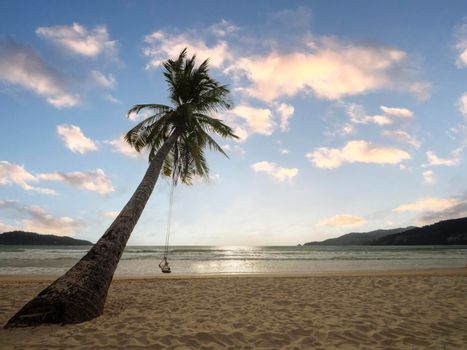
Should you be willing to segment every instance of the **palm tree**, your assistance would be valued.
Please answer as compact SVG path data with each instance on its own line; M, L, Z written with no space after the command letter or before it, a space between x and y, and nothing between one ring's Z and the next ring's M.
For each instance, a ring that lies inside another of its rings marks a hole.
M208 133L212 133L227 138L237 138L232 129L211 115L230 108L227 87L220 84L209 76L207 60L197 67L195 63L195 56L187 58L185 48L176 60L167 60L163 65L165 79L169 86L171 106L156 104L134 105L127 114L137 113L144 109L152 111L153 115L139 123L126 134L125 139L139 151L145 148L149 149L149 166L141 182L128 202L104 234L85 256L68 271L41 292L8 321L5 327L21 327L37 325L43 323L78 323L90 320L102 314L108 290L118 263L128 240L153 190L162 169L164 175L172 177L173 181L180 179L183 183L190 184L194 176L207 177L209 171L204 153L207 147L225 154L222 149Z

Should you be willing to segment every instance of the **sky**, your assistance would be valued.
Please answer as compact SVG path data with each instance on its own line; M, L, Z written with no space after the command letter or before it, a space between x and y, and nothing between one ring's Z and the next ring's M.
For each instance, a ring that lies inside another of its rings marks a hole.
M211 76L230 87L234 108L217 116L233 127L240 140L218 140L230 157L209 153L210 181L197 180L193 186L177 186L175 193L171 245L291 245L333 237L349 232L420 225L467 215L467 1L238 1L230 2L208 1L14 1L0 0L0 232L16 229L69 236L97 241L136 189L147 167L147 154L134 152L121 137L146 114L127 115L128 108L139 103L169 103L167 87L161 73L161 62L176 57L184 47L200 61L209 58ZM165 241L170 183L161 177L129 241L129 245L160 245Z

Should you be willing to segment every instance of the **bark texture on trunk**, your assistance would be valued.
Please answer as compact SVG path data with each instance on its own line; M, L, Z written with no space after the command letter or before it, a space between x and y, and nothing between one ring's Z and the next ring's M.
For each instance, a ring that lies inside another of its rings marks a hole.
M6 324L4 328L33 326L46 323L57 323L61 324L78 323L90 320L102 314L109 287L121 256L128 240L154 188L162 167L164 160L177 139L178 134L176 130L167 140L150 163L143 179L131 198L117 217L104 234L85 256L68 271L41 292L14 315Z

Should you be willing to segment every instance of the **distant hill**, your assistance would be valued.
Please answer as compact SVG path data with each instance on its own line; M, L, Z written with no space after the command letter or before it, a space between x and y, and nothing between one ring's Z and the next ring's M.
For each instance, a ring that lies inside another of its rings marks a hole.
M376 240L371 244L378 245L467 245L467 217L463 218L441 221L437 223L419 228L414 228L403 232L387 235Z
M318 245L366 245L380 238L393 234L395 234L415 228L412 225L411 227L391 229L381 229L373 231L367 232L354 232L346 234L336 238L333 238L318 242L309 242L304 244L305 246Z
M69 237L41 234L29 232L19 231L14 231L10 232L6 232L0 235L0 245L91 245L94 243L84 240L80 240Z

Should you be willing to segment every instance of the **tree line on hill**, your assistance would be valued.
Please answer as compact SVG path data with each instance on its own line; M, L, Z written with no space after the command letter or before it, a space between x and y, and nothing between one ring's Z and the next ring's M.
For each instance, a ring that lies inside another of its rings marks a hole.
M354 232L346 234L336 238L333 238L318 242L309 242L304 244L305 246L326 245L467 245L467 217L463 218L442 221L421 227L409 227L384 230L378 230L367 232Z

